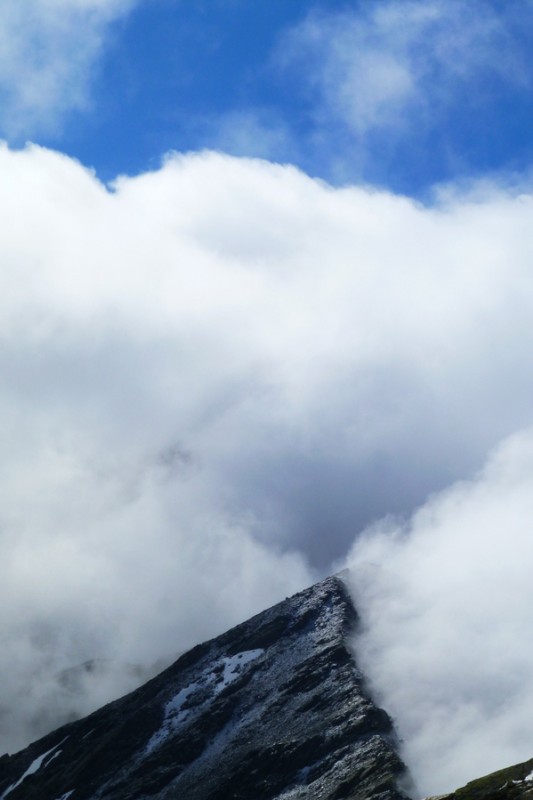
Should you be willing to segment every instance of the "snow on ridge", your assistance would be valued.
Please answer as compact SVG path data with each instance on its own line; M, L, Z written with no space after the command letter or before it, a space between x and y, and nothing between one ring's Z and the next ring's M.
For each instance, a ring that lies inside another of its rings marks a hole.
M231 657L224 657L222 660L224 668L224 672L222 678L218 683L215 690L217 694L238 677L243 666L258 658L264 651L264 649L253 649L255 650L243 651Z
M214 661L197 680L182 688L169 700L165 703L163 723L157 732L152 735L145 749L145 754L149 755L161 745L182 723L186 721L191 713L202 711L212 698L219 694L239 677L244 667L256 659L264 653L264 649L254 649L240 652L232 656L225 656ZM192 707L184 707L188 698L196 694L200 695L199 702ZM203 692L207 693L202 697Z

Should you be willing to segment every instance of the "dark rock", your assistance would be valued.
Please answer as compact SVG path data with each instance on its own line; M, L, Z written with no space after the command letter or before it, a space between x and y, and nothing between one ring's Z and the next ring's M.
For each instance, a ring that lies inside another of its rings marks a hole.
M404 767L396 753L391 721L386 713L375 706L365 690L364 681L345 643L356 622L356 614L341 578L330 578L262 613L213 640L192 649L149 683L83 719L64 726L14 756L0 758L0 800L201 800L399 800L403 796L395 784Z

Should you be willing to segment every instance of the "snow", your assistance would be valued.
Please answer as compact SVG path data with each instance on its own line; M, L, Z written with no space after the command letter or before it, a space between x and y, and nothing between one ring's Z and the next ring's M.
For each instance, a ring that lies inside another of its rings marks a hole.
M53 754L45 766L46 766L62 751L58 749L66 739L63 739L60 743L36 758L30 765L18 781L13 784L5 790L0 798L0 800L4 800L11 792L21 784L26 777L38 771L45 760L52 752Z
M70 790L59 798L56 799L58 800L68 800L74 792L74 790Z
M169 701L165 704L165 717L186 717L188 714L188 710L182 711L182 707L188 697L192 694L199 688L200 684L199 682L194 682L181 690Z
M183 710L182 707L189 696L201 686L200 681L196 681L181 690L165 704L164 719L161 728L152 736L147 745L146 752L151 753L188 717L189 713L188 709Z
M511 782L516 785L522 784L525 783L529 783L533 782L533 772L532 770L525 778L517 780L512 780Z
M48 766L52 760L59 756L62 751L61 749L58 749L50 758L47 763L46 766Z
M237 679L243 666L258 658L264 651L263 649L254 649L256 650L244 651L239 653L231 657L225 657L222 659L224 667L222 679L217 685L216 689L216 693L220 692L228 685Z
M234 655L220 658L210 665L209 671L205 671L200 678L178 691L164 706L164 718L161 727L149 740L145 750L145 754L150 754L156 749L192 714L202 711L215 696L219 694L239 677L245 667L264 653L264 649L256 649L240 652ZM207 690L207 694L196 703L187 708L183 707L190 696Z

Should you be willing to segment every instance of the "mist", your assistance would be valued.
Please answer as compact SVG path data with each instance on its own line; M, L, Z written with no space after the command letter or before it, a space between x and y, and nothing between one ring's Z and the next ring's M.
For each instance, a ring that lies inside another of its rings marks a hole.
M289 166L207 152L169 156L157 170L106 185L69 157L30 145L21 151L0 150L1 290L0 492L1 750L15 751L64 715L84 713L121 692L159 664L329 573L345 560L360 532L388 514L406 519L434 493L473 477L497 443L531 424L530 322L533 306L530 185L483 184L442 188L429 206L366 187L333 188ZM82 689L74 701L61 676L92 658L105 665L96 681L81 672ZM370 618L373 610L366 594L361 601ZM471 550L456 559L466 563L476 555Z
M533 713L533 654L530 641L533 588L531 584L533 496L533 430L520 431L499 445L476 476L434 495L405 523L386 517L363 533L350 553L351 584L364 624L355 644L358 658L370 677L375 694L392 715L403 743L403 753L422 795L449 791L473 779L531 757L531 720Z

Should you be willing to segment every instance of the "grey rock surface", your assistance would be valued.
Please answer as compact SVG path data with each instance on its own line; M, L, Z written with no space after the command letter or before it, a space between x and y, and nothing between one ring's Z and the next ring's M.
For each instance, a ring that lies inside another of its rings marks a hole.
M390 717L372 702L345 640L356 624L356 614L342 579L334 576L282 602L216 638L192 649L166 670L135 691L84 718L59 728L15 755L0 757L0 800L251 800L399 800L404 796L395 785L404 768L396 752Z

